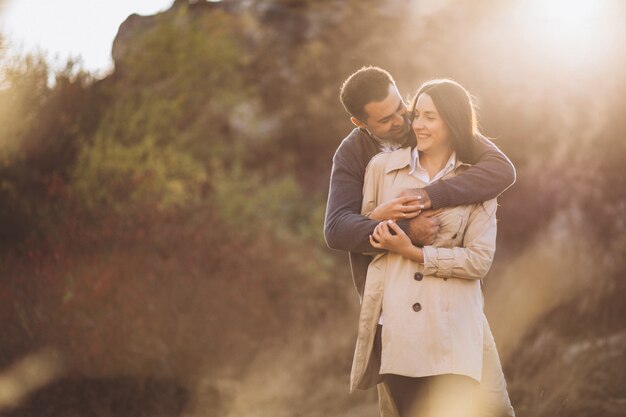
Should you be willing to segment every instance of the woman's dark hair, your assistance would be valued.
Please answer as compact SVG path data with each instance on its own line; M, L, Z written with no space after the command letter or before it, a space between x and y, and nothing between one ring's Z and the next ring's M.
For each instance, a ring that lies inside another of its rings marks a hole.
M435 79L426 82L420 86L415 96L411 110L411 114L415 114L416 107L418 98L423 94L430 96L439 114L442 118L450 132L450 137L458 159L465 162L474 162L474 144L478 131L477 120L474 105L471 96L467 90L455 81L448 79Z
M378 67L368 66L360 69L348 77L343 84L340 91L340 99L344 107L350 115L364 122L367 120L368 116L364 109L365 105L371 102L384 100L389 93L389 89L390 85L395 85L395 82L390 74L386 71Z

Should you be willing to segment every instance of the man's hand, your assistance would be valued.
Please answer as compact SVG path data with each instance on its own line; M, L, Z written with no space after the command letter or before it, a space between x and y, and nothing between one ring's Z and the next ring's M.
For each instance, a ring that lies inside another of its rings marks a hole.
M439 209L437 210L428 210L422 211L420 215L409 221L409 231L408 235L414 245L419 246L423 246L432 244L439 230L440 224L440 220L435 215L440 213L443 210Z
M420 209L425 210L432 208L432 203L429 197L427 192L423 189L417 188L410 189L406 189L400 193L399 197L412 197L417 198Z

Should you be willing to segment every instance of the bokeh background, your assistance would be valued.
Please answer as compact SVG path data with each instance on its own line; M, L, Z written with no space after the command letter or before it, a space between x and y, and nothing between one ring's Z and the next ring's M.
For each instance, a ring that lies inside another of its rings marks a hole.
M186 416L361 417L377 415L375 392L348 393L348 378L359 310L345 254L327 249L321 233L332 155L352 127L338 99L339 86L348 75L363 65L379 65L392 72L407 100L421 82L434 77L454 77L476 96L482 128L510 158L517 168L517 183L500 197L498 249L494 265L486 280L486 309L504 365L512 400L519 416L626 416L626 21L626 4L620 0L481 0L386 0L225 0L216 2L176 0L169 9L151 16L132 15L122 22L112 47L114 69L105 75L92 73L72 58L59 67L38 51L11 52L5 37L0 55L0 416Z

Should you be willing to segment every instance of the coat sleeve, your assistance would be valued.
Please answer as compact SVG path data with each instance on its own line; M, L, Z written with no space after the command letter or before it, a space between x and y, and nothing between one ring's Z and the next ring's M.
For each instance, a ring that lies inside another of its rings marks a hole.
M363 197L364 172L367 161L361 161L362 156L343 143L338 149L333 158L333 165L331 173L330 185L325 217L324 234L328 246L333 249L362 253L377 252L369 243L369 236L373 231L378 222L369 219L361 214L361 208Z
M473 164L471 167L456 177L440 181L425 187L434 209L479 203L497 197L515 182L516 175L514 166L508 158L488 139L480 135L477 139L475 145L475 161L465 161Z
M380 198L380 189L384 173L383 172L389 154L379 154L373 158L367 166L364 177L363 194L363 199L361 209L361 213L366 216L370 213L381 203Z
M383 183L384 171L388 158L389 154L381 153L374 157L367 166L364 177L363 196L361 211L361 215L368 216L381 202L381 188ZM378 250L373 248L366 254L373 255L382 252L388 252L385 250ZM374 223L378 224L378 220Z
M496 234L497 230L496 221L497 200L493 199L475 206L469 216L463 241L463 247L446 248L427 246L423 248L426 260L423 274L444 278L457 278L475 280L480 280L486 275L490 268L495 254Z

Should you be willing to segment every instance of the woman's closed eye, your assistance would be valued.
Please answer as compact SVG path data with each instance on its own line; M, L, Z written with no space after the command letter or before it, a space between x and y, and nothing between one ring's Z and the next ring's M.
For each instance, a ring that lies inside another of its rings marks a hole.
M424 116L427 120L432 121L436 120L436 119L433 115L427 114L429 115L424 115ZM414 118L415 119L419 119L421 115L420 114L419 112L416 112Z

